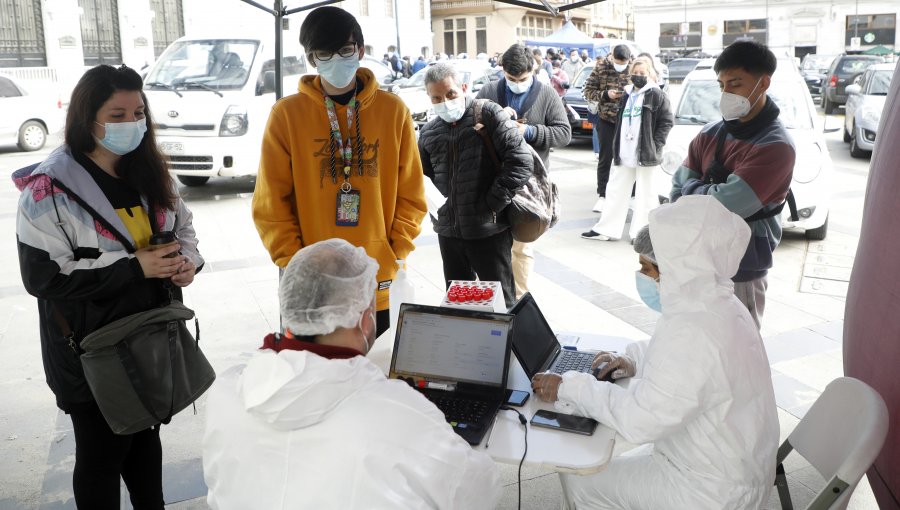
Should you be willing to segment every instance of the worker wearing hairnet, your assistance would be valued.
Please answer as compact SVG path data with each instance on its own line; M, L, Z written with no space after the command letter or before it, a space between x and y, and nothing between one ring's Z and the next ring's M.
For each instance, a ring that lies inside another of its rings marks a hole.
M685 196L674 204L662 206L650 213L649 236L636 236L635 249L641 254L642 270L636 274L642 299L651 307L657 302L662 314L651 340L630 344L625 354L599 353L594 364L608 363L596 377L601 378L611 372L614 378L633 377L626 386L600 381L589 374L570 372L561 375L537 374L532 384L538 397L555 402L558 411L591 417L616 430L627 442L643 445L612 460L606 471L591 476L560 475L566 498L579 509L761 509L773 485L779 430L769 363L757 328L746 308L734 297L732 279L749 240L750 228L712 196Z
M286 267L279 288L282 318L291 336L272 334L265 338L262 350L243 365L234 367L221 374L208 394L206 430L203 441L203 464L210 508L226 510L307 508L324 509L389 508L493 509L501 494L499 475L493 460L472 448L452 431L440 410L402 381L389 379L365 357L375 338L374 300L378 265L364 250L337 238L308 245L296 253Z

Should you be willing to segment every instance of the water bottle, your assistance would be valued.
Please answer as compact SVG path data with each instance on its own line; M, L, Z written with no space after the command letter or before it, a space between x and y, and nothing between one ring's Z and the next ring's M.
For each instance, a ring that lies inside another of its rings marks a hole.
M415 303L415 289L407 274L407 266L405 260L395 260L398 265L398 270L394 279L389 288L390 325L396 333L396 326L398 322L400 307L401 303Z

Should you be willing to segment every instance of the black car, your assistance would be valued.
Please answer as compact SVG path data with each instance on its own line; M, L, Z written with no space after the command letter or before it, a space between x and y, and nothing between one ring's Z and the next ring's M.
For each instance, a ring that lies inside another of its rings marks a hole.
M593 65L589 65L582 68L570 85L563 98L572 132L572 137L584 137L591 138L593 126L588 120L588 103L582 94L584 83L590 75L593 70Z
M870 64L885 62L883 57L871 55L839 55L834 60L825 75L822 85L822 105L826 114L832 114L837 107L846 103L847 95L845 90L846 86L852 84L855 78L863 73Z
M697 58L677 58L668 63L669 75L669 80L673 82L681 82L697 65L701 59Z
M808 54L803 58L800 68L801 73L811 94L814 99L821 99L821 86L823 79L823 75L826 74L835 57L834 55Z

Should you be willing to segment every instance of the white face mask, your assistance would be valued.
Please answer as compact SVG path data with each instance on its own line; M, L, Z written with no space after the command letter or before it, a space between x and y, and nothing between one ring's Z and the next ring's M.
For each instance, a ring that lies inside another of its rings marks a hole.
M735 120L746 116L759 100L762 96L762 94L751 104L748 98L740 95L727 92L722 92L719 106L723 119L727 121ZM755 92L761 81L761 77L751 92L750 97Z
M507 80L507 86L512 93L516 94L522 94L528 91L531 87L533 83L533 76L529 76L529 78L522 82L518 82L518 83Z
M316 61L317 70L321 77L331 85L340 89L348 86L355 77L356 72L360 65L359 56L357 53L348 57L342 57L336 54L328 61Z
M444 102L435 104L432 105L435 113L437 115L443 120L448 123L453 123L461 119L465 112L465 97L461 96L451 100L445 100Z
M580 58L576 55L574 55L570 57L570 58L573 63L576 63L579 59Z
M626 64L622 64L614 63L613 66L616 72L621 73L625 71L627 69L628 65Z

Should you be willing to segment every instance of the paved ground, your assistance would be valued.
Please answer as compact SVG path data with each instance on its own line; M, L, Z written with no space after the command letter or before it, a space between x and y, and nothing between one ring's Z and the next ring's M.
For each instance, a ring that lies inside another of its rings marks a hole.
M772 367L782 433L785 438L831 379L842 375L841 340L846 282L836 275L848 274L858 237L868 160L851 160L838 132L826 136L836 165L830 234L825 242L809 243L799 234L788 233L776 253L775 269L771 272L767 307L762 330ZM58 411L43 379L34 300L22 290L14 241L17 193L7 180L0 188L0 300L0 509L74 509L70 486L74 446L69 418ZM627 242L606 243L582 240L578 234L593 225L594 164L589 145L580 143L552 154L554 180L560 185L564 209L563 221L538 242L533 292L553 327L559 331L608 332L644 339L652 331L657 315L641 304L634 288L633 271L637 269L636 256ZM247 359L265 333L277 327L276 270L268 260L250 220L249 207L253 184L252 179L215 180L203 188L181 189L195 215L195 224L208 265L186 293L187 304L195 309L202 323L204 349L218 371ZM206 509L199 448L206 403L200 399L196 414L186 410L163 429L165 493L171 509ZM435 301L440 294L442 276L436 236L426 227L409 262L420 301ZM556 475L527 467L522 474L522 508L559 508L560 491ZM824 481L809 465L795 455L787 465L796 506L803 507ZM48 151L28 155L0 147L0 174L7 175L14 169L38 160ZM503 465L505 491L501 509L517 507L516 467ZM877 508L865 479L849 504L852 509ZM838 126L838 118L829 118L829 128ZM775 497L766 508L778 508ZM619 450L631 447L620 443Z

